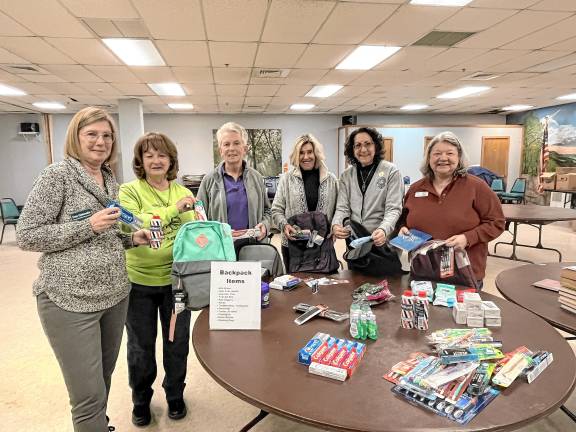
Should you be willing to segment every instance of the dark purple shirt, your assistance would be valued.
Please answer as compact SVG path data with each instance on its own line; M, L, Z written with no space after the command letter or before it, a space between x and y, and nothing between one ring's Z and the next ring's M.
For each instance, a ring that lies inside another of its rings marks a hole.
M236 230L249 228L248 205L247 195L242 175L236 180L225 172L224 165L222 165L221 172L223 179L226 196L228 225L229 224L232 229Z

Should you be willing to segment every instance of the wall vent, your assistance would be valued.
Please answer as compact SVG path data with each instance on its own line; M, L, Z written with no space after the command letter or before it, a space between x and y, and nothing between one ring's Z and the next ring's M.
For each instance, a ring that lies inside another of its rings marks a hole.
M263 68L261 69L258 68L254 70L253 75L254 78L284 78L288 76L290 71L289 69L265 69Z

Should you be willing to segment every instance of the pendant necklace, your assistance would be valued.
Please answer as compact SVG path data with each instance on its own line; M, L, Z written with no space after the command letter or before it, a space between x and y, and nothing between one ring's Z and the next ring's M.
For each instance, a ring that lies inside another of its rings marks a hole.
M361 167L360 170L360 174L362 182L361 189L362 193L364 194L366 190L366 182L369 178L376 166L375 163L369 171L368 174L365 179Z
M171 185L169 182L168 192L168 202L165 202L159 194L155 188L146 181L146 183L155 197L158 205L162 207L167 207L170 205L171 199L171 194L172 188L171 190Z

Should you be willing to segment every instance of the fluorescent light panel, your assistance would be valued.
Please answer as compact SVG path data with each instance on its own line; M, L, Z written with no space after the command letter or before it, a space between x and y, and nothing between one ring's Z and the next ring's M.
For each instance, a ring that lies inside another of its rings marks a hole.
M315 86L305 95L308 97L312 97L325 98L330 96L340 90L344 86L340 85L330 84L332 85L321 85Z
M114 53L122 62L129 66L165 66L165 63L160 54L154 45L149 39L107 38L102 40Z
M373 46L363 45L358 47L339 64L336 67L336 69L349 70L368 70L380 63L400 50L400 47L384 46Z
M193 104L189 103L170 103L169 102L168 107L175 110L191 110L194 108Z
M157 95L162 96L185 96L186 94L183 88L177 83L153 83L148 85Z
M410 4L418 5L435 6L450 6L454 7L465 6L473 0L410 0Z
M511 105L503 107L502 110L507 111L522 111L534 108L534 106L521 104L517 104L515 105Z
M442 99L453 99L465 97L480 93L488 90L492 87L484 86L467 86L469 87L464 87L454 90L438 95L437 98Z
M401 110L409 111L413 111L425 109L429 107L428 105L422 104L409 104L401 107Z
M0 84L0 95L5 96L22 96L27 94L23 91L17 88L2 84Z
M312 109L315 105L314 104L298 103L296 104L292 104L290 108L292 110L303 111Z
M569 94L557 97L556 99L559 100L576 100L576 93L571 93L573 94Z
M66 106L58 102L36 102L32 104L38 108L42 109L55 110L66 109Z

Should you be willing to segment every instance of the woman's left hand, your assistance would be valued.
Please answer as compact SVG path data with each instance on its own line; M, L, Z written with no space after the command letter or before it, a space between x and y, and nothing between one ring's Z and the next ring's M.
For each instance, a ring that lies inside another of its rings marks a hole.
M450 246L455 248L458 249L465 249L468 243L466 236L462 234L458 235L455 235L451 237L446 240L446 246Z
M134 245L148 245L150 244L151 236L150 232L151 231L142 229L137 231L133 233L132 237L132 241Z
M386 241L386 235L383 229L379 228L373 232L371 236L374 242L375 246L379 247L384 245Z
M260 234L257 238L258 242L259 241L263 240L266 236L267 234L267 230L265 225L261 223L260 223L256 225L255 228L260 230Z

